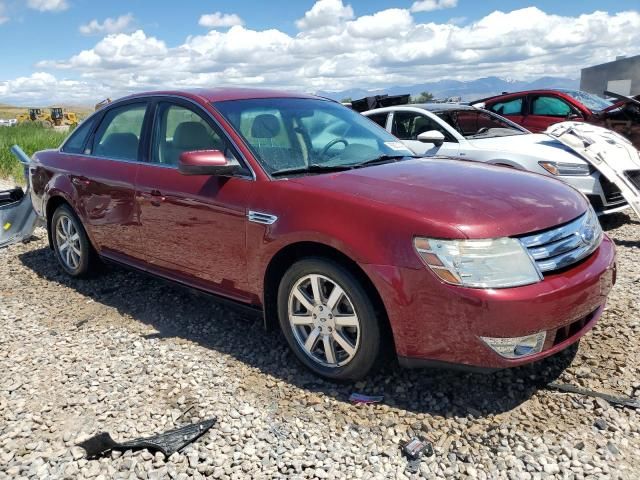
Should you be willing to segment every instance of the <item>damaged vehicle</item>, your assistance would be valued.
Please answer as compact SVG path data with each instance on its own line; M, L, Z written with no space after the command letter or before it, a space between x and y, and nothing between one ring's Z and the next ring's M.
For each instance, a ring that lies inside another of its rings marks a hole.
M508 93L471 102L472 105L492 111L503 116L535 133L542 132L552 125L564 121L581 121L613 130L619 133L631 141L635 148L640 149L640 96L629 97L605 91L604 94L615 99L614 104L593 94L579 90L563 89L554 90L536 90Z
M36 152L30 166L33 206L46 223L51 248L62 269L75 278L89 274L100 259L137 269L264 312L266 326L279 326L296 357L316 374L332 380L361 379L392 354L405 366L452 365L488 370L517 366L551 356L581 339L599 319L616 278L615 249L585 197L570 186L541 175L468 161L418 158L396 138L361 115L333 101L301 94L249 89L214 89L155 92L130 96L103 107L75 130L60 149Z
M597 167L577 153L573 148L545 134L533 134L507 119L489 111L465 105L442 103L401 105L370 110L362 113L397 137L416 154L427 156L443 155L464 158L549 175L566 182L586 195L598 215L614 213L628 208L628 203L617 186L601 173Z
M33 209L30 192L28 172L29 158L19 147L13 146L12 152L23 166L27 185L25 192L22 187L18 186L8 190L0 191L0 249L14 243L28 241L32 236L33 232L38 225L40 218Z

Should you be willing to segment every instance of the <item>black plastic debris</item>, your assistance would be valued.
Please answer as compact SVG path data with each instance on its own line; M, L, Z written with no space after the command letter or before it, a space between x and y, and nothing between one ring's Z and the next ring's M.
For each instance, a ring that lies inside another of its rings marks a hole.
M113 440L108 432L103 432L80 443L77 445L86 451L86 457L89 459L94 459L102 457L109 454L113 450L120 450L118 451L147 449L151 451L160 451L167 457L176 452L180 452L184 448L198 439L214 425L218 419L214 418L195 424L189 425L147 438L141 438L119 443Z
M583 388L568 384L553 383L548 383L547 388L568 393L578 394L602 399L612 404L631 408L640 409L640 400L625 396L620 396L612 395Z
M373 396L357 393L352 393L349 398L349 401L356 404L368 404L379 403L383 401L384 397L382 396Z
M430 442L420 437L415 437L400 447L403 454L408 459L407 470L411 473L418 473L421 459L424 456L428 457L432 456L434 452L432 445Z

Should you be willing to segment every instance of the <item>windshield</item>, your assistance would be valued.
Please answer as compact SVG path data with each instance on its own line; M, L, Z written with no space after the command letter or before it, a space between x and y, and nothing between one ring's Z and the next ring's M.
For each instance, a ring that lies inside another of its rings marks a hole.
M229 121L250 147L258 160L269 174L279 172L308 169L307 173L319 173L331 168L349 167L367 162L374 163L376 159L395 158L399 156L411 156L412 152L394 137L369 119L340 104L320 99L286 98L268 98L217 102L213 105Z
M595 95L583 91L575 90L559 90L570 96L587 107L588 108L593 111L600 111L605 109L611 106L612 104L601 98Z
M513 123L499 116L483 110L473 109L463 109L459 110L448 110L435 113L436 115L446 122L466 138L485 138L520 135L528 132Z

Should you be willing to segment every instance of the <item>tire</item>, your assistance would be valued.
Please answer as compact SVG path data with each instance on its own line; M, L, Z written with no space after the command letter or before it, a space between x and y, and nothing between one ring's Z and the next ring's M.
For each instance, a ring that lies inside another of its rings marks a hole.
M92 271L97 259L97 256L88 238L85 230L74 211L68 205L63 204L56 209L52 217L51 224L51 236L56 258L66 273L73 277L84 277L89 275ZM71 243L67 240L72 239Z
M290 347L301 362L309 369L320 376L333 381L348 381L359 380L371 372L382 352L379 316L370 297L361 283L350 271L335 261L312 257L297 262L288 269L281 280L278 291L278 315L282 331Z

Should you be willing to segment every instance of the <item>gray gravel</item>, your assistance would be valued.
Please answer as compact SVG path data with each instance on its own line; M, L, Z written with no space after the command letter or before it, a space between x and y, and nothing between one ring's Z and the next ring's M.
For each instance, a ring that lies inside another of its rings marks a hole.
M640 332L640 222L634 217L619 215L607 222L608 231L618 244L619 279L601 322L576 348L538 365L486 375L435 371L406 371L393 366L364 382L353 385L336 385L316 379L297 363L278 332L263 332L261 319L141 275L110 266L98 278L82 281L69 279L61 272L47 247L45 231L37 231L38 240L0 250L0 479L7 478L226 478L372 478L441 477L530 479L547 478L640 478L640 412L611 406L603 401L538 388L555 379L612 393L639 396ZM100 431L109 431L118 441L149 435L213 416L220 420L212 430L182 452L167 458L144 451L119 453L102 460L87 461L76 443ZM434 442L435 455L422 463L419 475L409 475L397 445L417 433ZM383 405L353 406L346 400L351 391L386 395Z

